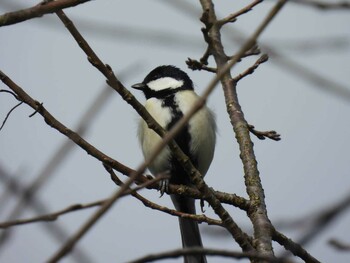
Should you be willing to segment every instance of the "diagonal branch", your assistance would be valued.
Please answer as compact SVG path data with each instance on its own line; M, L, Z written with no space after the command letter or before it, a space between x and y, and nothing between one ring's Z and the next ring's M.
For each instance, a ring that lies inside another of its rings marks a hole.
M66 8L73 7L91 0L57 0L55 1L46 2L44 1L32 7L12 12L6 13L0 16L0 27L14 24L18 23L34 18L40 17L46 14L53 13L59 10Z
M134 170L109 157L94 147L82 138L76 133L70 129L65 126L49 113L42 104L32 98L20 87L10 79L7 75L0 71L0 80L5 84L13 91L14 91L19 98L21 100L28 105L38 112L43 117L45 121L50 127L54 128L64 135L71 139L74 142L82 148L89 154L102 161L103 162L107 163L115 169L122 173L127 175L131 174ZM143 178L145 181L148 178ZM142 183L142 176L140 178Z
M256 69L260 66L260 64L264 63L268 61L268 55L266 54L262 54L258 59L253 65L240 74L234 78L233 77L233 81L237 83L239 81L245 77L249 75L254 73Z
M296 243L275 229L273 229L272 234L273 240L277 242L281 245L287 250L293 253L294 255L299 257L308 263L320 263L317 259L310 255L300 244Z
M220 26L222 26L228 23L235 22L237 18L238 17L246 13L251 11L253 8L254 7L262 2L264 0L254 0L254 1L240 10L222 19L217 21Z

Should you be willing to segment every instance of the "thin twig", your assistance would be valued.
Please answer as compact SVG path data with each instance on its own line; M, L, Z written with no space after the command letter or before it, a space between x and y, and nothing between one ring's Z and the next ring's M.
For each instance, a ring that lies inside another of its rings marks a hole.
M281 135L277 133L277 132L273 130L269 131L260 131L256 130L254 126L253 125L249 125L249 131L253 134L259 139L261 140L265 140L265 138L268 138L272 140L277 141L281 140Z
M236 83L245 77L253 73L260 65L261 64L266 62L267 60L268 62L268 55L266 54L262 54L258 59L253 65L240 74L234 78L233 79L234 82Z
M3 122L2 121L2 125L0 127L0 131L1 131L9 117L12 112L24 102L21 101L12 108L10 110L7 114Z
M1 89L0 92L1 93L6 93L10 94L15 97L18 101L21 101L15 93L11 91L7 90L5 90Z
M77 204L71 205L68 207L59 211L27 219L21 219L10 221L0 223L0 227L1 229L5 229L13 226L32 223L37 222L49 222L57 220L62 215L76 211L85 209L102 205L106 200L100 200L91 203L85 204Z
M253 8L254 7L263 1L264 0L254 0L254 1L240 10L222 19L217 21L220 27L228 23L230 23L235 22L238 17L252 10Z
M209 67L202 63L202 62L189 58L186 61L186 63L190 69L195 70L204 70L212 73L216 73L217 71L217 69L215 68Z
M339 251L345 251L349 252L350 250L350 245L349 243L345 243L333 238L334 239L330 239L328 242L330 245Z
M307 0L290 0L290 2L312 7L317 8L324 11L333 10L345 10L350 9L350 2L346 1L333 2L329 1L308 0Z

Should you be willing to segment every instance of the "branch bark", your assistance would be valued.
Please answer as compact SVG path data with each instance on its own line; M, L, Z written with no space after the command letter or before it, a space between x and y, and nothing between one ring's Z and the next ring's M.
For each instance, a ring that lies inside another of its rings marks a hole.
M34 18L40 17L46 14L53 13L59 10L66 8L73 7L91 0L57 0L55 1L46 2L44 1L32 7L25 9L20 10L13 12L6 13L0 16L0 26L6 26L18 23Z
M244 117L241 107L238 100L237 92L235 83L232 79L231 73L227 71L223 75L221 82L224 92L227 109L234 132L240 148L240 156L242 160L246 187L252 206L248 213L253 224L255 241L254 243L257 251L269 256L273 256L272 239L272 226L267 214L264 192L261 182L252 143L249 132L249 127L247 122ZM271 10L263 22L258 27L253 35L247 40L233 60L229 64L222 44L220 32L221 25L217 19L212 1L208 0L200 0L203 11L202 21L207 27L203 30L205 38L208 43L211 53L214 57L219 72L228 67L228 65L231 67L241 58L243 54L254 46L258 37L287 1L279 1Z

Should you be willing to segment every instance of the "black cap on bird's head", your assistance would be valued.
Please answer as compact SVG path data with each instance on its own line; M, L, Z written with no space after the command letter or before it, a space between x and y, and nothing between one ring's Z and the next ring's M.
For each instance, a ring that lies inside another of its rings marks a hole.
M168 65L163 65L165 66L160 66L152 70L145 78L143 82L132 85L132 88L138 89L143 91L147 99L154 97L160 98L165 97L178 91L185 90L193 90L193 85L192 81L186 73L178 68L174 66Z

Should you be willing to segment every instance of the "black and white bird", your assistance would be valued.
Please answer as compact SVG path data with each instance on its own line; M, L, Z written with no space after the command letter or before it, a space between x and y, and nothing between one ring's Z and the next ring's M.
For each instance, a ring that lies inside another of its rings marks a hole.
M160 66L151 71L142 82L131 86L144 92L146 99L145 108L162 127L167 130L171 129L182 116L187 113L199 97L194 91L193 85L192 81L187 74L178 68L173 66L168 65L166 66ZM189 122L175 138L175 140L184 153L188 156L193 164L204 177L213 159L216 140L216 126L213 113L206 106L201 109L191 118ZM191 185L191 181L189 177L172 154L169 148L165 148L148 168L156 176L167 171L171 172L169 182L173 184ZM189 219L179 218L180 227L183 247L202 247L202 242L197 222ZM141 120L139 126L138 134L144 157L147 159L152 152L154 148L160 141L161 137L148 127L145 121ZM186 213L195 214L195 199L175 195L171 195L172 202L177 210ZM201 255L193 255L185 257L184 263L201 263L206 262L206 257Z

